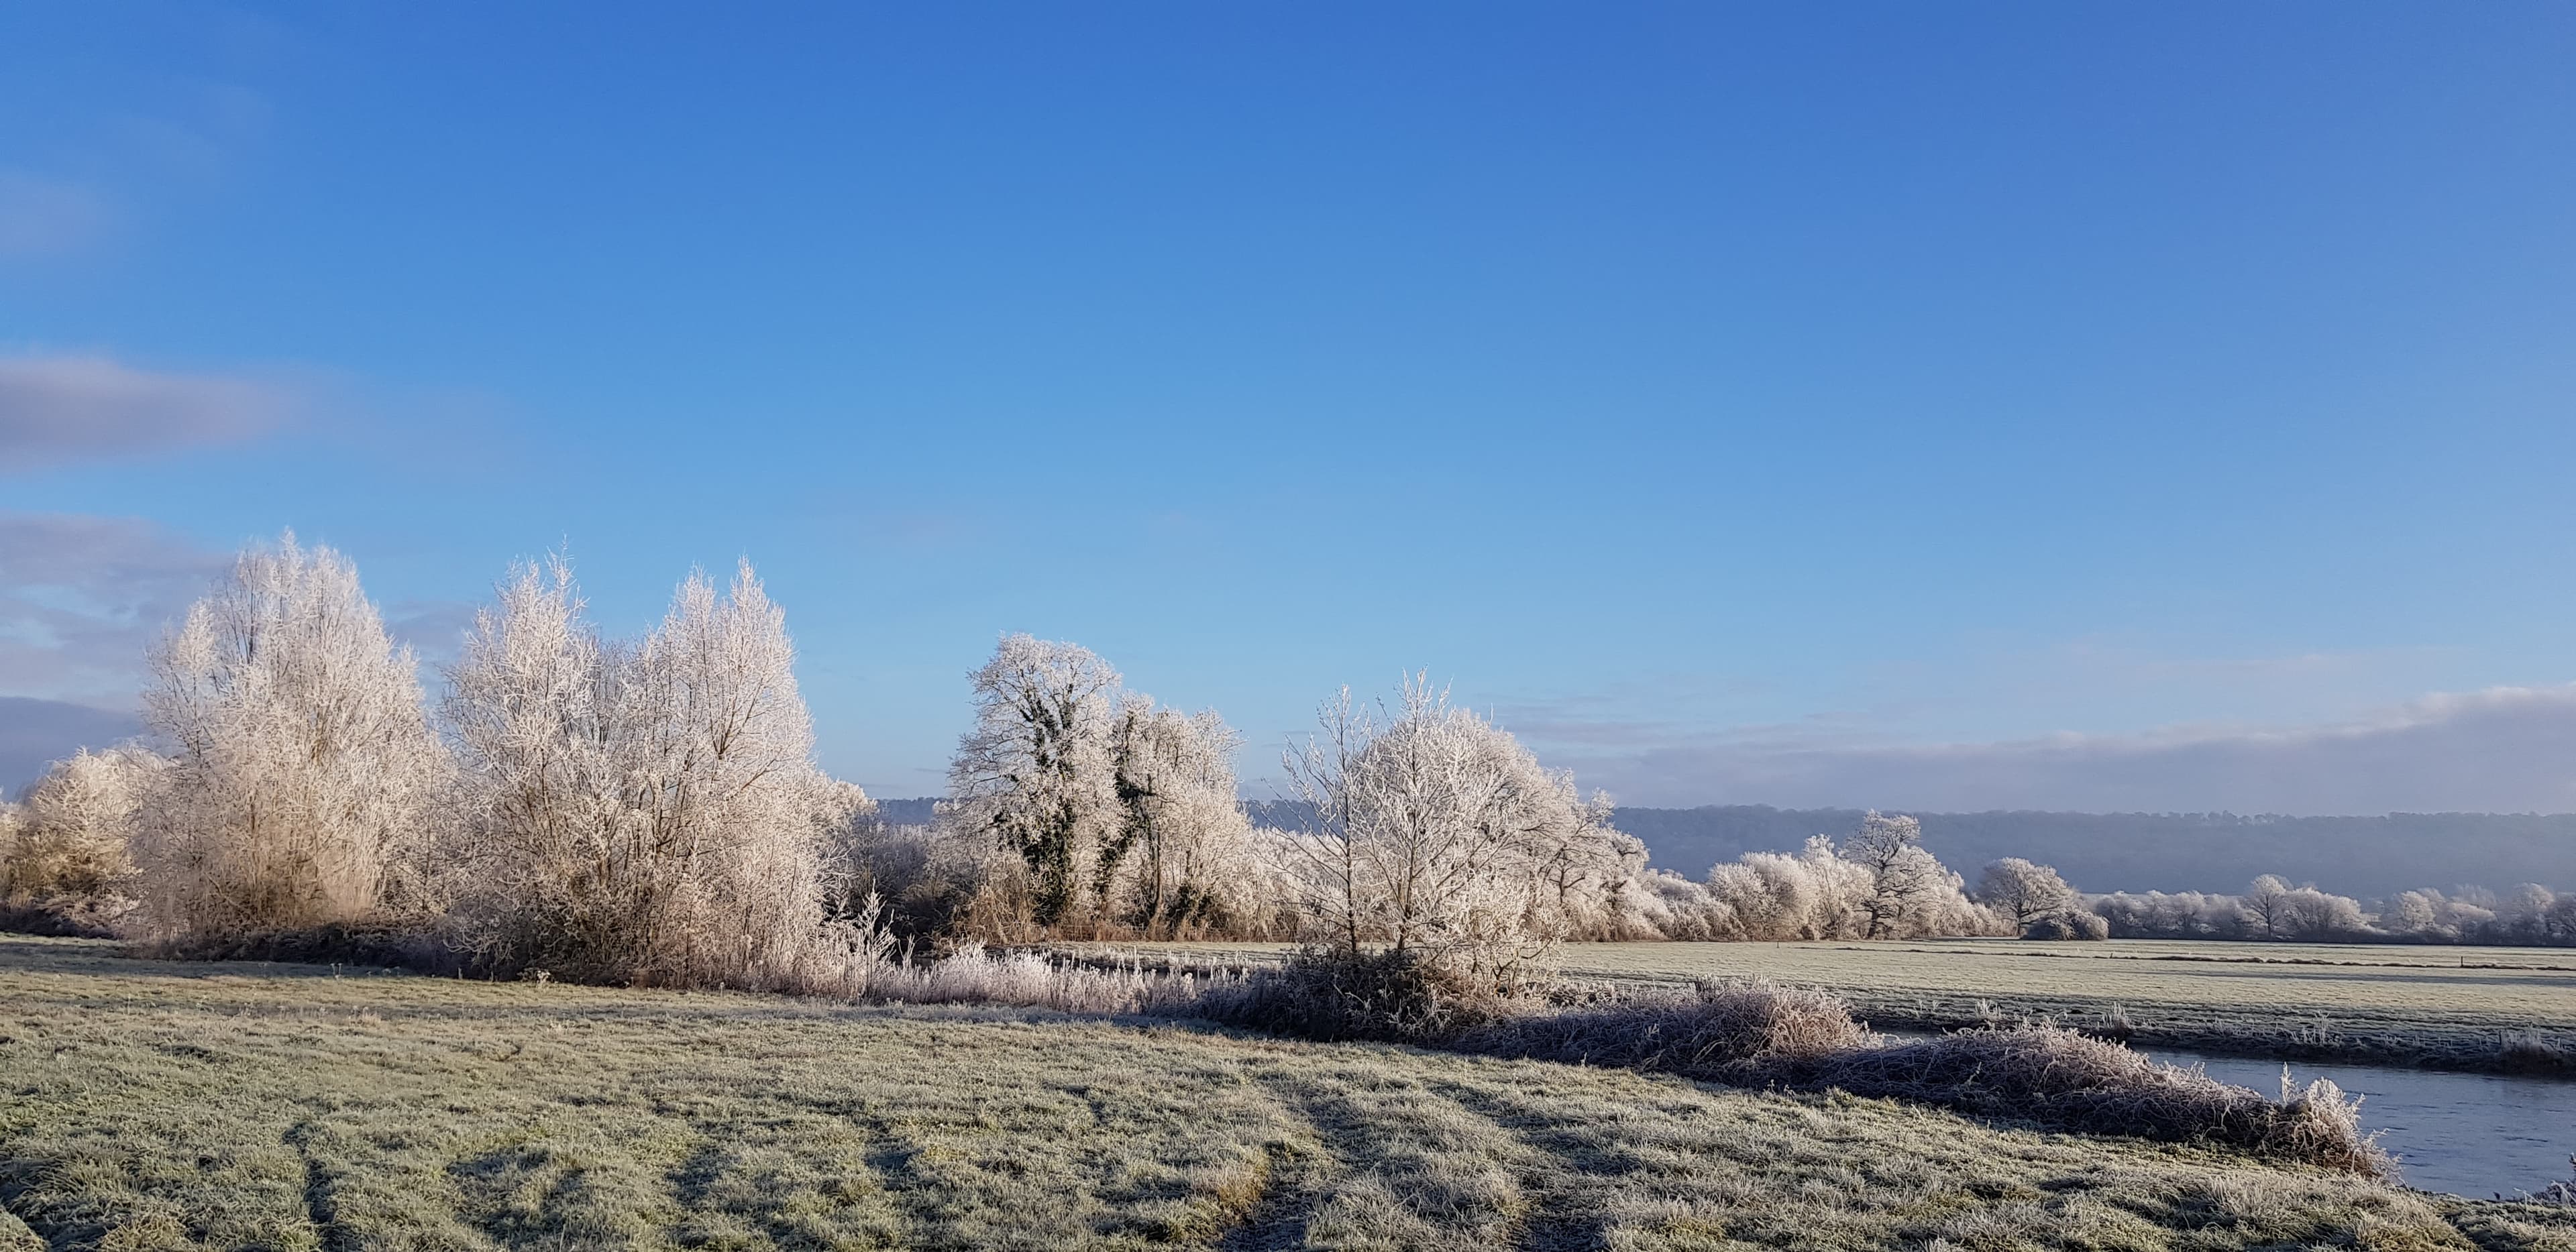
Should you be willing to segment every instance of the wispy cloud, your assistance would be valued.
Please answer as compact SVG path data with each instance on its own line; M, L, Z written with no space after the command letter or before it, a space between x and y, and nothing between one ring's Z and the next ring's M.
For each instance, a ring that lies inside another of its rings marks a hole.
M471 627L480 605L464 601L436 600L407 600L384 605L381 612L388 633L396 643L410 647L425 668L433 670L453 662L460 653L466 631Z
M2432 694L2346 720L2295 726L2181 725L2132 734L2065 734L1992 742L1900 743L1818 733L1796 726L1697 731L1641 726L1623 741L1595 726L1568 737L1543 722L1523 730L1591 784L1605 786L1629 803L1679 805L1719 802L1944 810L2025 809L2276 812L2298 814L2380 813L2394 811L2576 811L2576 684Z
M0 514L0 694L121 707L132 705L146 649L228 563L229 557L142 519L56 514Z
M57 701L0 696L0 796L13 796L27 784L36 780L49 763L84 747L102 748L136 735L140 727L131 714Z
M303 408L303 398L295 388L239 377L151 372L130 367L103 356L27 355L0 358L0 472L22 471L75 461L135 456L254 438L292 421Z
M108 233L120 216L114 200L101 190L83 183L11 169L0 169L0 259L39 259L59 257L85 249Z

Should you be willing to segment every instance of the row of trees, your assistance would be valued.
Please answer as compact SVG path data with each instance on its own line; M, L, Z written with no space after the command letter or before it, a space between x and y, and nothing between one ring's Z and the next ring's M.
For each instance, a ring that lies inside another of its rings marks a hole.
M393 643L345 557L287 535L276 547L250 550L153 650L143 712L159 752L139 746L72 757L29 792L0 861L13 900L69 902L132 933L185 944L329 927L417 935L499 969L547 968L580 977L656 983L781 983L825 950L830 850L871 813L865 796L817 771L782 615L746 564L725 591L697 573L682 582L661 624L638 640L607 639L589 621L567 564L520 566L474 623L435 709L426 703L413 654Z
M2019 901L1982 889L1975 893L1922 846L1920 826L1913 818L1870 812L1856 831L1839 841L1816 835L1797 853L1756 852L1714 867L1703 883L1668 873L1649 874L1640 882L1647 899L1644 921L1659 935L1680 939L1788 941L1815 939L1898 939L1940 935L2010 935L2044 913L2065 910L2068 901L2057 896L2024 912ZM2006 864L2026 867L2054 881L2054 872L2017 861L1988 868L1990 884Z
M2524 884L2502 895L2480 887L2458 887L2449 893L2429 888L2401 892L2373 906L2356 899L2290 883L2276 875L2262 875L2240 894L2188 892L2111 893L2088 898L2088 907L2107 922L2112 934L2123 937L2341 942L2396 942L2576 946L2576 895L2562 896L2539 884Z
M1434 964L1477 980L1510 983L1567 939L1901 939L1937 935L2139 935L2566 942L2576 938L2576 903L2528 886L2509 899L2409 891L2377 909L2267 877L2241 896L2080 896L2052 869L2011 857L1988 865L1974 889L1926 850L1914 818L1868 813L1850 834L1716 865L1703 881L1646 869L1644 845L1613 827L1607 797L1586 797L1503 730L1416 676L1388 703L1335 697L1309 740L1283 759L1294 820L1256 828L1236 796L1239 736L1212 711L1189 713L1127 689L1114 667L1082 647L1013 634L971 678L975 718L953 757L949 797L927 827L887 827L863 792L818 770L783 615L746 564L725 588L692 573L657 626L634 640L601 634L565 561L517 566L476 619L434 705L341 555L287 538L251 552L153 649L144 713L155 742L72 756L0 815L0 897L75 927L105 926L181 943L336 926L413 935L492 970L543 968L572 978L676 984L792 985L852 950L888 901L901 925L925 937L1293 937Z

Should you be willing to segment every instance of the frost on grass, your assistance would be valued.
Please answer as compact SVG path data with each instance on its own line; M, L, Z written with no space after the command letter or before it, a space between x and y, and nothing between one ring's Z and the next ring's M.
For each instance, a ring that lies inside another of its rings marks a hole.
M2351 1174L2261 1167L2233 1154L2005 1129L1888 1101L1734 1090L1634 1072L1361 1044L1313 1045L1172 1024L1152 1028L996 1009L856 1008L808 999L403 977L109 959L97 945L20 939L0 949L0 1193L7 1210L53 1247L677 1248L874 1247L1035 1249L1253 1246L1453 1249L1790 1247L2059 1249L2467 1248L2444 1214L2467 1211Z

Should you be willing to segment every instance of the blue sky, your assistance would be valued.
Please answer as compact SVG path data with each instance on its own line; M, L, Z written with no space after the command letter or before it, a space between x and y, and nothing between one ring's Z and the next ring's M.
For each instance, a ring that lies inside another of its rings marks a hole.
M1423 666L1590 780L1635 801L2373 811L2382 807L2575 809L2576 713L2567 481L2576 430L2576 8L2282 3L2274 5L1396 6L511 6L25 6L0 19L0 652L22 739L79 737L132 701L131 656L217 553L288 526L355 556L372 591L433 659L509 560L567 544L605 625L640 630L687 568L753 558L790 614L826 765L886 795L929 794L965 717L965 674L1005 629L1087 643L1164 701L1219 708L1249 734L1252 777L1337 683L1376 690ZM2391 755L2388 734L2452 738Z

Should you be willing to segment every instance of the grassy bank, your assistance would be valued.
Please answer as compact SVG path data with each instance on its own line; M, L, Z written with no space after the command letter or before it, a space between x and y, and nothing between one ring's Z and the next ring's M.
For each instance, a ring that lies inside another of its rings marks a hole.
M2114 941L2077 944L1990 942L1889 945L1585 945L1568 956L1570 969L1600 976L1684 979L1754 972L1837 991L1879 1029L1949 1029L2007 1017L2048 1017L2147 1047L2164 1046L2267 1059L2362 1062L2470 1071L2576 1075L2576 955L2550 949L2444 949L2371 946Z
M291 966L179 964L124 960L94 942L0 939L0 1194L0 1246L71 1248L920 1247L1447 1247L2462 1248L2576 1247L2531 1212L2422 1197L2358 1177L2267 1167L2215 1152L2020 1131L1881 1101L1743 1093L1632 1073L1025 1013L851 1007L766 997L470 983Z
M2576 954L2563 949L2470 948L2143 941L2044 943L1982 940L1898 943L1646 943L1569 945L1563 959L1569 976L1678 984L1706 978L1759 977L1835 992L1874 1027L1890 1030L1945 1030L2024 1018L2044 1018L2146 1047L2171 1047L2261 1059L2359 1062L2478 1072L2576 1076ZM1157 951L1240 960L1274 954L1279 945L1154 945Z

